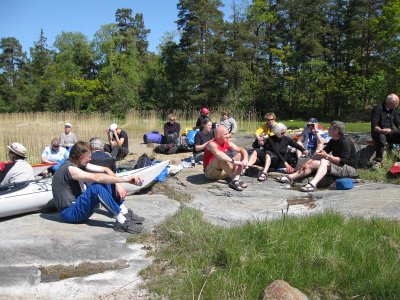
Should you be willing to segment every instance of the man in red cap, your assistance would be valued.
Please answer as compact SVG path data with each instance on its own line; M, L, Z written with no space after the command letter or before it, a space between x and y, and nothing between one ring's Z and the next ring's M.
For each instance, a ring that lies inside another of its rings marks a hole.
M201 110L201 113L197 120L196 125L196 126L194 127L199 128L202 123L203 125L203 121L206 119L210 121L211 121L211 118L209 116L209 110L205 107L204 106Z

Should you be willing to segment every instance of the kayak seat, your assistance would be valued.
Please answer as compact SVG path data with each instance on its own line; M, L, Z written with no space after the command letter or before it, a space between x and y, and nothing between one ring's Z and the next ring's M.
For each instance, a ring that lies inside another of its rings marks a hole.
M25 182L21 182L4 185L0 185L0 195L4 195L23 189L29 185L30 181L23 181Z

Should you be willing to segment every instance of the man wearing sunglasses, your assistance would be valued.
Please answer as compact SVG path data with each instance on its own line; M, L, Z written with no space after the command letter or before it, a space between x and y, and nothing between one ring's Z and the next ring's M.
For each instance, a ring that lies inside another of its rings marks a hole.
M63 147L60 146L60 142L59 138L53 138L51 142L51 145L45 148L42 154L41 159L43 163L46 163L57 162L57 165L49 169L50 173L54 174L55 172L64 161L68 159L69 155L69 153L67 149Z
M276 116L275 114L270 112L271 113L266 113L264 117L265 121L265 123L260 126L256 131L255 134L256 140L253 144L253 149L255 145L256 147L254 148L258 148L264 145L265 139L274 134L272 129L276 123Z
M297 142L305 148L311 157L312 156L324 147L325 142L327 142L330 140L325 141L322 136L324 132L318 128L318 120L315 118L310 118L307 123L302 133L298 137ZM297 151L297 156L298 158L303 154L299 151Z

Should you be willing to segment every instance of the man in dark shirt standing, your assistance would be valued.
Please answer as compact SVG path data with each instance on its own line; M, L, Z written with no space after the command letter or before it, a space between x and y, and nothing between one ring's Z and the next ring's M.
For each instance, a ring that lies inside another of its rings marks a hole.
M111 156L116 160L120 160L127 156L129 152L128 143L128 136L126 132L120 128L119 128L117 124L113 123L109 127L106 131L107 131L108 140L109 144L105 145L104 150L107 152L111 153Z
M292 184L294 180L309 176L316 171L314 178L307 184L302 187L300 191L307 192L312 192L316 190L317 183L327 174L340 178L341 177L355 177L357 174L355 169L356 157L356 150L352 141L344 136L345 130L344 123L339 121L332 121L328 129L328 133L331 138L327 145L322 150L318 152L309 160L295 173L278 178L278 182Z
M396 110L399 104L399 97L395 94L389 94L387 97L385 102L377 105L374 109L372 113L371 122L371 135L375 143L375 148L376 152L375 161L373 168L376 169L380 168L382 160L385 147L389 144L396 144L400 143L400 137L399 126L400 122L398 114Z

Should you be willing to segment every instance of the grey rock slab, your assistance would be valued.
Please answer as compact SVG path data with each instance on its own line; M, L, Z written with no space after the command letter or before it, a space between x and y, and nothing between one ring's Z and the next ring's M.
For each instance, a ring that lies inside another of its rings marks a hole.
M193 200L186 205L192 208L198 209L203 212L205 220L215 225L228 226L233 226L256 220L267 220L288 215L302 216L329 211L339 212L349 216L376 217L395 219L400 219L400 198L399 193L400 189L398 185L375 183L356 183L354 189L345 191L330 189L321 189L311 194L317 199L311 206L307 203L294 205L288 205L287 200L296 197L306 197L310 194L301 192L284 184L279 183L271 177L266 182L258 182L256 178L242 176L241 178L250 186L242 192L235 191L229 188L226 181L210 181L206 179L202 171L202 165L197 167L184 169L173 178L170 178L168 182L173 185L179 190L183 190L193 196Z
M138 272L151 263L152 259L148 256L143 244L127 244L126 239L132 235L125 233L121 233L113 231L114 219L108 217L105 211L98 208L88 222L81 224L71 224L63 223L56 212L30 214L7 219L0 221L0 295L0 299L26 299L30 298L47 299L95 299L125 287L131 289L141 282ZM162 195L135 195L127 197L126 206L133 209L135 213L145 217L144 231L151 231L167 217L177 212L180 207L179 203ZM39 268L57 265L70 266L75 266L84 262L97 263L111 263L125 261L126 268L80 277L76 277L54 282L41 282L41 273Z

